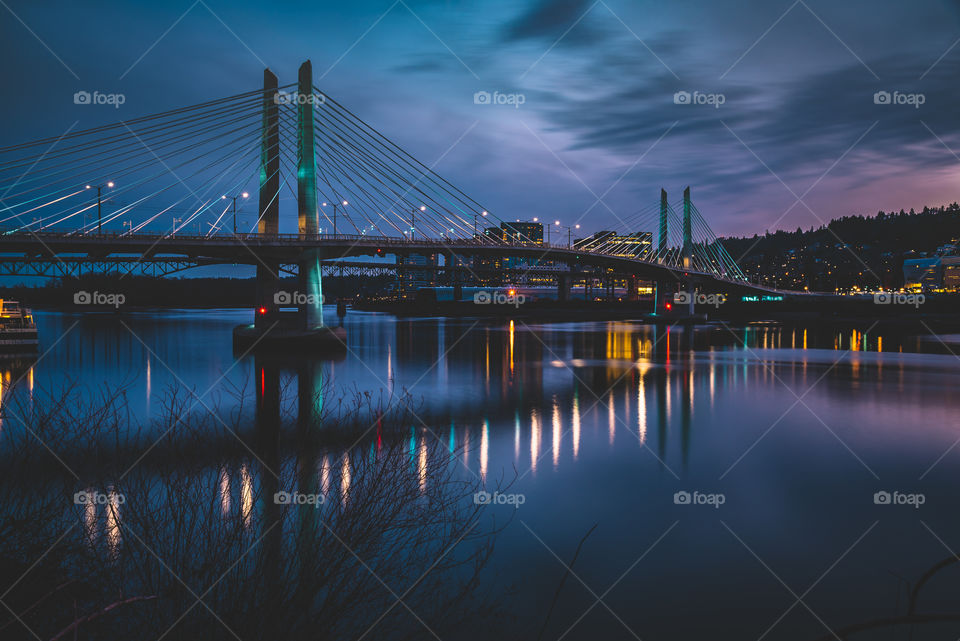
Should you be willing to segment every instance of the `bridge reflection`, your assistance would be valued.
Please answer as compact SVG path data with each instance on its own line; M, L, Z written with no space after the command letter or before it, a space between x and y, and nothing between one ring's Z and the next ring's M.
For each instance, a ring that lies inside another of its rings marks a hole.
M833 331L760 325L742 328L649 326L620 322L569 325L533 325L518 321L481 325L469 321L429 320L386 324L359 323L351 331L351 353L341 362L323 362L307 357L250 357L246 374L255 384L255 402L249 451L201 456L210 499L223 523L235 523L260 537L264 524L282 520L283 508L272 499L280 491L322 495L325 504L317 511L298 511L298 529L308 537L319 530L324 509L349 505L357 462L373 460L399 435L383 428L383 407L370 400L365 414L353 416L348 430L336 418L335 404L343 402L339 390L363 380L372 400L377 390L407 408L405 439L408 474L423 495L429 493L438 459L455 454L463 477L493 485L514 469L520 477L558 474L581 460L610 450L682 476L691 462L699 431L708 425L717 400L763 387L784 385L802 391L824 375L846 380L867 394L889 376L909 376L909 359L883 360L911 347L913 338L874 335L857 330ZM111 558L123 551L125 506L113 496L115 479L102 479L86 488L109 497L103 502L85 505L81 516L86 538ZM0 384L31 373L21 368L0 371ZM157 473L149 459L137 473ZM275 556L282 541L266 538Z

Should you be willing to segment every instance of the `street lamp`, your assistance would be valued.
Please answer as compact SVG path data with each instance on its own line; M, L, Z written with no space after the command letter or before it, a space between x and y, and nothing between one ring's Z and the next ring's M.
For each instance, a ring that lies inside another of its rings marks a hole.
M94 186L89 184L85 185L85 189L91 189L95 187L97 190L97 200L98 222L98 235L102 235L102 189L105 187L110 188L114 187L114 181L109 181L104 185L98 185Z
M417 211L417 207L412 210L411 224L410 235L411 242L414 238L415 232L415 216ZM426 211L426 206L424 205L419 206L419 211L424 212Z
M549 247L550 243L550 234L551 226L547 225L547 244ZM556 222L555 220L554 226L558 227L559 229L560 225L560 223L558 219Z
M249 198L249 193L245 191L237 196L233 196L229 197L232 201L233 227L233 233L235 237L237 234L237 212L236 201L238 197L245 199ZM222 200L227 200L229 196L223 195Z
M337 234L337 211L338 203L333 203L333 217L332 221L333 225L333 235L336 236ZM345 207L349 204L347 200L343 200L339 205ZM321 206L325 207L329 204L327 202L323 202Z
M560 221L558 219L557 223L559 226L567 228L567 249L574 246L571 238L574 229L580 229L580 224L574 225L560 225Z
M477 237L477 232L478 230L477 225L477 221L478 217L477 214L474 214L474 239L478 238ZM488 212L485 210L480 214L484 217L488 216Z

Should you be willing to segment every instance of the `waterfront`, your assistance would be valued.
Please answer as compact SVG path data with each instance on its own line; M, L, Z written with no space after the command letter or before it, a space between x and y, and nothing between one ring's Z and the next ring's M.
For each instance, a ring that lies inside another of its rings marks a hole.
M960 534L953 483L958 463L954 394L960 363L941 343L903 337L761 325L658 328L629 321L545 324L467 319L399 320L383 315L350 312L346 318L349 351L335 362L234 360L229 329L250 316L242 310L110 314L36 313L45 353L36 365L21 364L22 383L4 392L4 408L42 407L49 392L69 388L76 403L99 390L124 388L124 403L148 446L161 437L171 391L185 397L183 422L205 426L218 437L202 446L196 433L127 455L122 469L137 468L127 479L178 476L197 492L178 500L215 505L221 517L264 523L274 516L273 492L319 490L334 504L347 495L358 465L391 440L408 461L406 474L425 496L435 489L450 454L460 462L450 477L503 494L480 510L477 532L500 528L489 564L479 573L480 588L498 595L482 625L456 634L464 639L499 631L511 638L535 638L563 581L544 638L760 638L814 639L845 625L904 613L906 584L951 553ZM112 492L111 444L63 439L26 475L27 487L65 476L64 487ZM65 495L61 511L91 522L65 535L79 542L99 530L99 553L110 559L138 553L139 545L122 520L130 505L76 510ZM320 400L326 411L359 393L371 399L345 435L328 419L311 427L319 443L306 465L301 459L302 399ZM265 386L276 375L278 421L267 430L282 445L247 448L221 430L206 409L262 441ZM920 611L959 612L948 569L924 588ZM399 428L382 432L376 422L379 408L406 406ZM923 495L923 505L876 504L874 494ZM933 638L944 631L929 624L915 628L914 638ZM398 596L420 576L417 572L391 586ZM594 524L566 581L565 565ZM7 414L1 428L9 436L20 428ZM275 485L262 470L275 465L281 471ZM429 634L410 613L404 623ZM18 375L13 370L3 378L6 388ZM481 544L471 538L457 553ZM376 627L369 638L388 635Z

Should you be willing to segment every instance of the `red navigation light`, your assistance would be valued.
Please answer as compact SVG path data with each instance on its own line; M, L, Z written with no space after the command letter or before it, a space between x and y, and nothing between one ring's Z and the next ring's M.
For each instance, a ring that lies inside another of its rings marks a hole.
M515 295L516 292L515 289L510 289L509 291L509 295L511 296Z
M672 304L669 302L668 301L665 305L665 309L669 312L672 308Z
M258 310L261 315L265 315L267 313L267 309L264 307L262 307Z

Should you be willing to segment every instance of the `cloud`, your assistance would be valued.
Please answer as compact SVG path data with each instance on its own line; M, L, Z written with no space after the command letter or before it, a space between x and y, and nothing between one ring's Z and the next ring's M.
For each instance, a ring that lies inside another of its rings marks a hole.
M589 17L580 19L596 3L592 0L541 0L522 15L507 24L502 33L503 41L545 40L552 43L563 37L559 45L584 45L596 42L602 39L604 33L597 27L589 24Z

